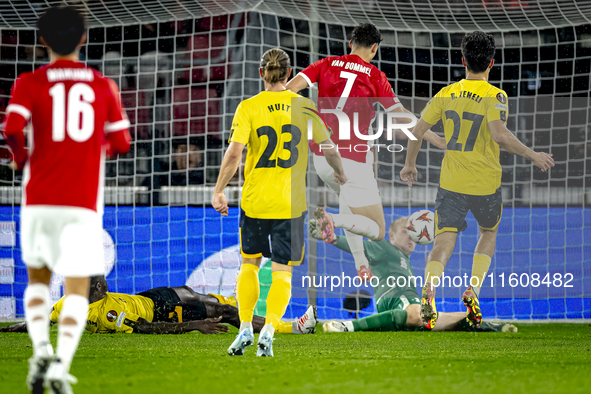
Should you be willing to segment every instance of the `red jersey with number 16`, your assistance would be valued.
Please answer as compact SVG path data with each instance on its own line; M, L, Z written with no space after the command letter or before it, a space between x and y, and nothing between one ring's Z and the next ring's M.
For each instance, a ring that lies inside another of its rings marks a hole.
M401 105L384 73L371 64L366 62L359 56L350 54L338 57L328 57L315 62L299 73L310 85L318 82L318 109L333 133L331 137L334 143L338 145L341 156L355 161L366 162L367 148L360 145L367 145L367 141L357 137L353 129L355 112L358 117L358 131L363 135L368 135L368 129L375 116L374 103L380 103L387 112ZM338 107L348 115L351 127L349 140L339 140L339 122L337 116L332 114L322 113L322 109L334 109ZM310 148L316 155L323 155L318 145L314 141L310 141Z
M122 106L118 89L114 82L97 71L79 62L60 60L29 73L23 73L14 84L11 99L8 106L4 133L19 168L24 166L23 179L23 205L43 205L80 207L102 212L104 175L104 158L107 150L111 153L125 153L129 148L130 137L128 130L129 122ZM23 129L27 130L29 150L25 151Z

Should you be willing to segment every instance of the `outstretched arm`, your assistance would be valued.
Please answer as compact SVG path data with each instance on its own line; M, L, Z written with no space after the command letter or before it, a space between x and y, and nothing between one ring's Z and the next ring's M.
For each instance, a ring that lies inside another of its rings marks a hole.
M335 234L334 239L331 244L344 251L351 254L351 251L346 237L339 236ZM311 237L319 240L323 240L321 232L320 227L317 220L313 219L309 221L309 232ZM364 243L365 245L365 240Z
M26 333L27 331L26 322L23 322L15 324L9 326L1 327L0 328L0 332L7 332Z
M340 154L337 149L332 140L328 139L323 142L319 144L326 159L328 164L333 168L334 172L334 181L341 185L345 184L348 180L343 168Z
M224 156L213 195L212 206L224 216L228 216L228 206L226 198L224 194L224 189L236 172L240 164L243 149L245 145L234 141L232 141L229 146Z
M369 261L374 261L379 260L383 256L384 252L383 247L379 244L382 242L374 242L364 241L363 244L364 248L364 252ZM348 253L352 253L346 237L335 235L335 237L331 244L336 247ZM309 230L311 237L312 237L321 241L322 237L318 223L316 220L309 220Z
M408 141L405 167L401 170L400 175L401 179L407 183L410 188L417 179L417 171L415 165L416 157L419 151L425 133L433 126L421 119L413 130L413 135L418 138L416 141L410 140Z
M11 332L22 333L26 333L28 332L27 328L26 323L25 321L18 323L8 326L0 327L0 332ZM50 320L49 325L50 327L57 323Z
M28 153L25 147L26 145L23 130L27 122L27 120L22 113L13 110L8 113L6 123L5 121L4 137L12 152L13 156L13 161L10 166L14 170L18 170L23 169L28 159ZM12 107L20 108L22 106L12 105ZM12 108L9 104L7 111Z
M446 150L446 143L445 138L441 137L433 132L429 129L424 133L423 138L430 143L441 149ZM400 106L393 109L392 112L404 112L415 115L411 111L401 106ZM407 138L407 135L401 131L396 132L396 137ZM412 129L413 135L418 136L414 132L416 127Z
M3 132L5 139L11 150L13 155L10 167L15 170L19 169L23 169L28 159L28 152L25 148L26 144L23 129L32 120L33 98L36 93L35 91L36 85L31 83L31 78L21 77L14 82L12 89L12 96L6 108L6 119Z
M436 134L430 130L429 130L424 134L423 138L430 143L441 149L446 150L446 139Z
M153 323L141 318L136 321L125 320L125 325L132 327L135 333L146 334L180 334L196 330L204 334L216 334L222 332L228 332L230 328L219 323L222 317L214 319L208 319L196 321L180 322L176 323L162 322L155 322Z
M107 134L105 143L106 147L106 153L108 157L113 157L120 154L124 154L129 151L131 142L131 138L128 129L114 131Z
M296 75L296 77L295 77L289 81L285 87L295 93L297 93L302 90L308 87L308 83L305 79L305 78L300 75Z
M500 120L488 122L493 140L509 153L521 156L531 161L536 166L545 171L554 166L554 160L552 159L552 155L544 152L536 152L527 147L508 130L504 122Z

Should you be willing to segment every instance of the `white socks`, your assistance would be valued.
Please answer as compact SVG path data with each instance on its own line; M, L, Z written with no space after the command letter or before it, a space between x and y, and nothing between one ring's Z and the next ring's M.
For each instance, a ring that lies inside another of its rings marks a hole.
M356 270L359 271L363 265L369 269L369 263L364 252L363 245L363 236L352 233L348 231L345 231L346 238L350 249L354 259L355 263Z
M263 328L261 329L260 333L261 337L266 331L270 332L272 338L274 335L275 330L271 324L265 324Z
M345 229L345 234L347 241L355 262L355 267L358 272L363 265L369 268L369 263L364 253L363 236L355 234ZM352 213L349 207L345 205L339 205L339 214L343 214L348 215L352 214Z
M62 362L68 372L75 353L81 336L85 328L88 309L88 299L79 295L73 294L67 296L64 301L59 320L58 337L57 356ZM36 283L38 284L30 284L25 291L24 300L25 318L28 332L33 344L34 356L41 357L47 357L47 353L49 348L49 322L50 304L49 287L44 284ZM77 324L69 325L60 323L66 318L71 318L75 320ZM41 304L30 307L29 305L34 300L42 300Z
M40 283L29 284L24 294L24 307L27 330L32 341L33 345L34 356L46 357L43 351L48 346L42 346L46 343L49 343L49 321L50 303L49 286ZM39 300L43 303L30 307L29 303L35 300Z
M56 354L64 366L66 372L68 372L79 343L82 334L85 328L89 303L87 298L76 294L69 294L64 300L59 319L57 349ZM67 317L75 320L76 324L62 324Z
M239 330L241 332L246 329L250 329L253 330L252 322L245 322L241 323Z
M355 214L333 214L332 216L335 227L339 227L358 235L364 236L372 240L378 238L380 231L379 225L373 220L361 215Z

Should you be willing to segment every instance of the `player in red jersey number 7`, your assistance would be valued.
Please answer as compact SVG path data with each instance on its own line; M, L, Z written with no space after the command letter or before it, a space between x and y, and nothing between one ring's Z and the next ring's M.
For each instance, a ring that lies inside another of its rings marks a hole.
M325 242L332 242L335 227L343 227L360 276L367 272L371 277L368 260L364 254L363 236L378 242L384 238L386 226L380 194L373 170L374 157L367 138L376 113L374 105L379 104L388 112L409 112L404 108L395 94L385 74L370 63L377 53L379 44L382 40L379 30L373 24L361 24L354 29L350 43L351 54L337 57L326 57L307 67L285 86L295 92L318 83L318 109L333 132L331 139L337 146L342 157L343 166L348 177L348 182L342 186L333 181L333 171L326 161L321 145L310 141L310 147L314 154L314 165L319 177L339 195L339 214L330 215L321 208L315 214L321 225ZM439 147L445 150L445 140L429 131L424 138ZM351 126L349 130L340 130L340 119L334 110L340 110L346 114ZM344 131L348 136L340 134Z
M45 387L52 393L72 393L70 383L76 381L68 372L86 322L88 307L89 276L104 274L102 228L104 161L106 154L126 153L130 148L129 122L121 104L118 88L114 82L78 61L79 49L86 39L86 24L83 15L72 7L52 7L43 14L37 23L42 43L50 48L50 64L31 72L21 74L13 87L11 99L8 106L4 134L13 154L12 168L23 169L23 199L20 219L22 254L28 270L29 284L24 295L25 318L34 353L29 362L28 387L34 393L43 393ZM49 315L50 307L49 284L53 270L65 277L65 296L59 322L57 347L55 358L49 340ZM25 149L24 129L28 131L29 151Z

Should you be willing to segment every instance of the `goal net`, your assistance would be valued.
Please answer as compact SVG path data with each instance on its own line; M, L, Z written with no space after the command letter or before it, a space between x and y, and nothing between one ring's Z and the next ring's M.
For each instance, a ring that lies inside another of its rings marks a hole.
M239 264L238 207L244 170L238 171L226 193L232 208L224 219L209 206L235 109L240 101L262 90L257 68L263 51L278 46L287 51L297 72L322 57L345 55L353 26L368 21L380 27L384 40L373 63L386 74L405 107L417 114L441 88L464 77L459 46L464 32L479 29L493 34L498 48L490 82L506 91L509 97L508 127L529 147L553 153L556 165L548 174L534 169L530 163L502 151L504 210L491 271L495 286L488 281L481 292L483 315L507 319L591 319L591 188L589 86L591 63L591 1L384 1L322 0L306 2L282 1L76 1L86 12L89 24L87 43L82 49L81 60L117 81L132 127L132 151L106 163L104 234L109 291L135 294L153 287L188 285L201 292L232 294ZM318 284L322 277L356 276L352 257L323 242L307 240L305 265L294 270L293 299L285 316L296 317L310 304L317 304L320 319L362 316L375 312L370 286ZM27 279L18 237L22 174L8 169L10 153L3 142L0 159L0 319L23 316L22 298ZM49 62L46 50L40 46L34 23L44 8L59 1L26 1L0 3L0 121L4 113L15 77ZM404 162L404 153L377 152L375 167L387 223L423 208L433 209L443 151L425 143L418 157L419 181L411 190L398 177ZM452 277L469 273L479 230L471 214L445 272ZM309 207L326 206L335 213L338 209L337 196L320 181L310 163L308 182ZM462 311L459 299L464 287L451 286L437 292L442 311ZM419 246L409 259L416 275L422 277L429 246ZM52 297L57 300L62 293L60 278L54 278ZM311 277L313 286L302 285L304 277ZM314 89L304 93L314 98Z

